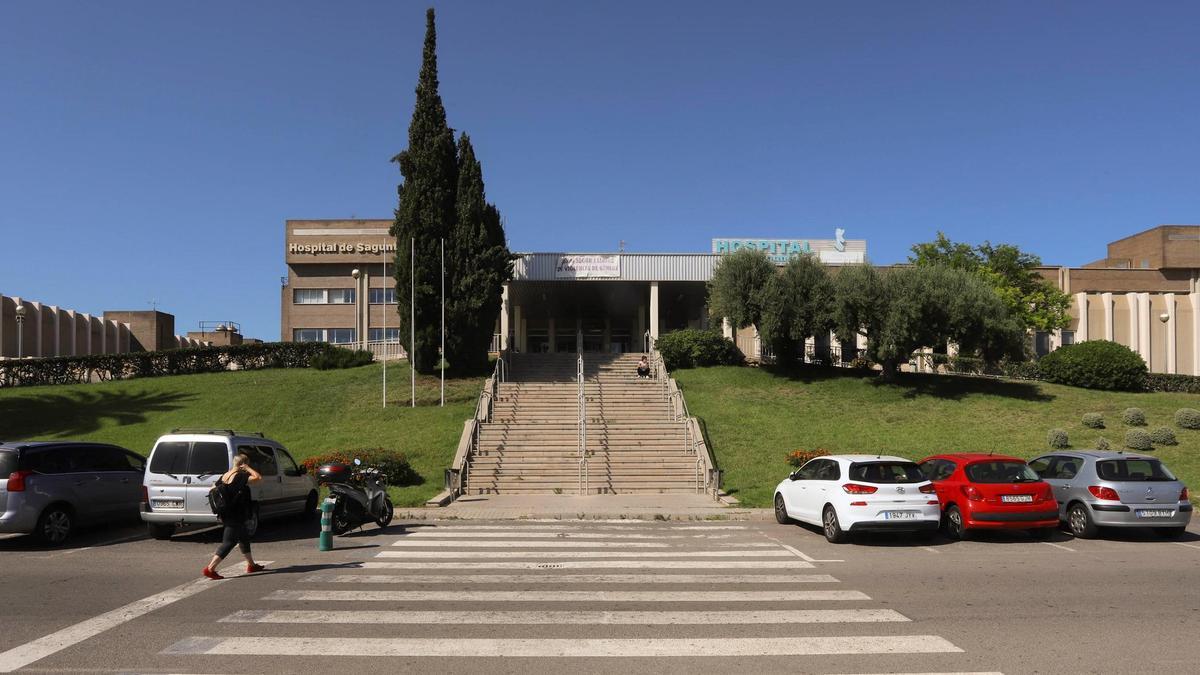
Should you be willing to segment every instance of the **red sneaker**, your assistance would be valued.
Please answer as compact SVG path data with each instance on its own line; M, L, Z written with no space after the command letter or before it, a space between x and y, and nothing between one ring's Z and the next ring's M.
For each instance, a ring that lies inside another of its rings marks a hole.
M203 576L204 576L210 579L217 580L223 579L225 578L214 570L210 569L209 567L205 567L202 572Z
M262 565L258 564L247 564L246 571L248 574L262 571L266 568Z

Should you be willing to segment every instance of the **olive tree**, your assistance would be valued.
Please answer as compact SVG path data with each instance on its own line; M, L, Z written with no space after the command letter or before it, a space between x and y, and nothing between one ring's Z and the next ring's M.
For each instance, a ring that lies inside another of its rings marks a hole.
M828 332L832 325L832 318L829 310L833 294L833 286L826 268L814 255L795 256L780 272L771 276L762 291L761 321L759 325L760 336L772 348L778 362L785 364L793 362L806 337Z

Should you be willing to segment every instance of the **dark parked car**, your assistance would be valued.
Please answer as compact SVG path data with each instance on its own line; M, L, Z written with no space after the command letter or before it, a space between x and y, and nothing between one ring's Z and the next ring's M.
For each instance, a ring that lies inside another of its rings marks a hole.
M121 447L103 444L78 442L0 442L0 533L31 533L47 544L58 545L66 541L78 526L138 520L145 463L143 458Z

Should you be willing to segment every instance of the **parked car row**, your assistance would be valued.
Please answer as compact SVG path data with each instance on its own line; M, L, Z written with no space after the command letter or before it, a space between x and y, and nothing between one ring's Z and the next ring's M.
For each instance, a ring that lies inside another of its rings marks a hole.
M247 434L224 430L176 430L157 439L147 459L115 445L77 442L32 442L0 443L0 478L0 510L0 533L30 533L49 545L63 544L79 526L135 521L140 517L154 538L168 539L180 525L218 523L207 501L208 490L231 467L234 455L244 453L264 480L251 485L253 504L249 527L256 531L260 519L315 513L318 493L315 480L302 469L282 445L259 434Z
M930 534L940 529L950 538L960 540L982 530L1025 529L1038 539L1047 537L1064 523L1073 535L1084 539L1097 536L1101 527L1147 527L1168 538L1183 535L1193 512L1187 488L1156 457L1118 452L1063 451L1041 456L1029 462L1011 456L966 453L934 455L918 462L886 455L842 455L818 457L806 463L778 485L774 497L775 517L781 523L800 521L821 527L827 540L837 544L848 540L853 532L894 531Z

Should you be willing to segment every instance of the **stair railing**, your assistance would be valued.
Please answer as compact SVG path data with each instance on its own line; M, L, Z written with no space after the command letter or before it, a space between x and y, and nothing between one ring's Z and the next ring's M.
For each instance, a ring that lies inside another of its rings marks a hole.
M578 476L579 482L578 490L580 495L587 495L588 485L587 436L586 403L584 369L584 360L581 352L577 358L577 384L578 392L577 396L578 406L577 429L578 439L577 444L579 456Z

